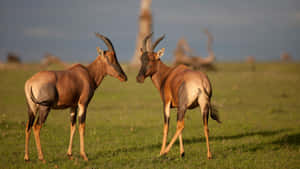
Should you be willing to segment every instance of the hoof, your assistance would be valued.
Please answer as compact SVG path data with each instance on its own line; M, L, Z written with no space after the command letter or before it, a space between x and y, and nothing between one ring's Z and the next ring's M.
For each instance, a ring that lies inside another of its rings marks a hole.
M213 158L211 152L209 150L207 153L207 159L212 159Z
M28 158L24 158L24 161L27 163L31 162L30 161L30 159Z
M160 156L159 154L160 157L168 155L167 154L167 152L165 150L164 152L160 152Z
M185 152L184 152L180 154L181 158L184 158L185 154Z
M88 159L86 155L85 154L81 154L81 158L82 157L84 161L88 161Z
M67 155L69 159L69 160L73 160L73 158L72 154L67 154Z
M39 159L41 163L42 162L44 165L46 162L46 160L42 159Z

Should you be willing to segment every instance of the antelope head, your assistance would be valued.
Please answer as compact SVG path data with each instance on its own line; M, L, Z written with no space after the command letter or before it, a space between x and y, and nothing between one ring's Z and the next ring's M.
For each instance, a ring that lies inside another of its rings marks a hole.
M98 58L97 58L100 62L104 63L105 71L106 71L105 73L120 80L121 81L127 81L127 77L120 65L116 56L116 53L112 44L110 40L106 37L98 33L95 33L96 36L100 38L104 42L108 49L105 51L97 47Z
M164 39L165 35L162 36L156 40L152 47L148 50L146 48L146 44L148 39L152 36L153 32L147 36L145 37L142 48L140 49L141 53L141 67L138 74L136 78L137 82L142 83L145 81L143 80L149 76L153 76L152 75L157 72L157 66L160 60L160 58L164 53L165 49L163 48L154 53L154 50L155 48L160 41Z

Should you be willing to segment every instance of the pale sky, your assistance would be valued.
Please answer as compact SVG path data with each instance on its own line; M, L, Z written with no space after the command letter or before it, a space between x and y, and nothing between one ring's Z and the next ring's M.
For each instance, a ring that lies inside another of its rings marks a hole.
M202 29L208 28L215 38L213 48L219 61L243 60L250 55L255 56L257 60L278 60L281 53L285 51L290 53L294 59L300 60L300 0L294 0L170 0L152 0L152 7L155 38L166 33L166 37L156 48L167 48L163 59L168 60L172 59L173 51L179 38L184 36L198 55L207 56L206 43L207 38ZM140 0L0 0L0 60L4 61L8 52L17 52L25 62L39 61L43 57L45 52L50 52L66 61L92 61L96 56L96 45L106 49L101 41L94 36L93 32L99 32L110 38L114 45L120 61L129 61L134 53L136 36L138 27L137 23L140 4Z

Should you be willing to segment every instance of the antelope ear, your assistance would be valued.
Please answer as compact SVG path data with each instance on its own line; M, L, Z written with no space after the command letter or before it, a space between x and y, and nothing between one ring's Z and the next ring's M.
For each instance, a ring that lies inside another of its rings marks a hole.
M104 51L98 47L96 47L98 55L99 55L103 57L104 57Z
M165 48L163 48L158 51L155 59L159 59L160 57L164 55Z

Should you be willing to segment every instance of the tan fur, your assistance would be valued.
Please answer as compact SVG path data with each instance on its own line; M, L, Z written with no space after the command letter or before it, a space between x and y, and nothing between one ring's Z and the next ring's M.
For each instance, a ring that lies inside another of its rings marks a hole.
M182 132L184 128L184 116L187 109L191 109L196 107L200 105L205 130L204 130L206 138L208 159L212 158L209 146L208 133L208 125L207 127L208 116L211 109L210 100L212 92L211 84L207 76L203 73L199 71L194 71L183 65L179 65L174 67L169 67L164 64L160 59L164 52L164 49L160 50L157 53L153 51L145 51L145 47L141 51L142 66L136 78L138 82L142 83L147 76L151 77L152 81L155 86L159 91L164 104L164 117L165 119L164 124L162 144L160 155L167 154L170 150L177 138L179 138L180 148L180 152L181 156L184 156L184 149L183 145ZM176 132L168 146L165 149L169 125L170 108L178 108L177 117L177 127ZM149 38L153 35L151 34L144 39L144 43L146 43L148 38ZM219 122L220 122L216 114L213 118ZM156 41L158 42L163 39L164 35Z
M70 137L68 149L67 154L68 155L71 160L72 158L72 151L73 139L76 129L76 123L72 123L71 121L70 128ZM73 117L76 121L77 116L76 118L76 111L75 113L76 109L74 108L72 108L70 114L72 120Z
M159 153L161 154L165 152L162 151L164 151L166 144L168 134L169 122L165 123L164 124L163 133L163 137L161 150L163 150ZM168 119L170 116L170 102L167 102L165 108L165 115Z
M78 109L78 115L80 122L79 130L80 136L80 153L84 160L88 160L84 148L84 137L86 109L95 91L106 75L112 76L122 81L127 81L127 77L118 62L114 49L109 39L96 32L96 36L103 40L109 49L106 52L98 48L97 49L99 55L92 63L87 66L77 64L63 71L42 71L37 73L27 80L25 84L25 94L28 106L29 116L29 121L33 119L34 120L35 116L39 116L40 121L36 121L33 128L39 157L39 159L44 161L43 153L42 153L39 135L42 125L45 121L50 110L51 109L58 109L71 108L70 114L73 121L71 121L69 146L67 154L72 156L72 149L73 137L75 130L76 116L75 118L77 107ZM26 134L25 143L25 154L24 158L27 162L29 159L29 152L28 147L31 128L30 124L28 121L25 133ZM37 111L42 108L43 112Z
M83 123L79 125L80 142L80 154L85 161L88 161L88 159L85 152L84 143L85 126L85 123Z

